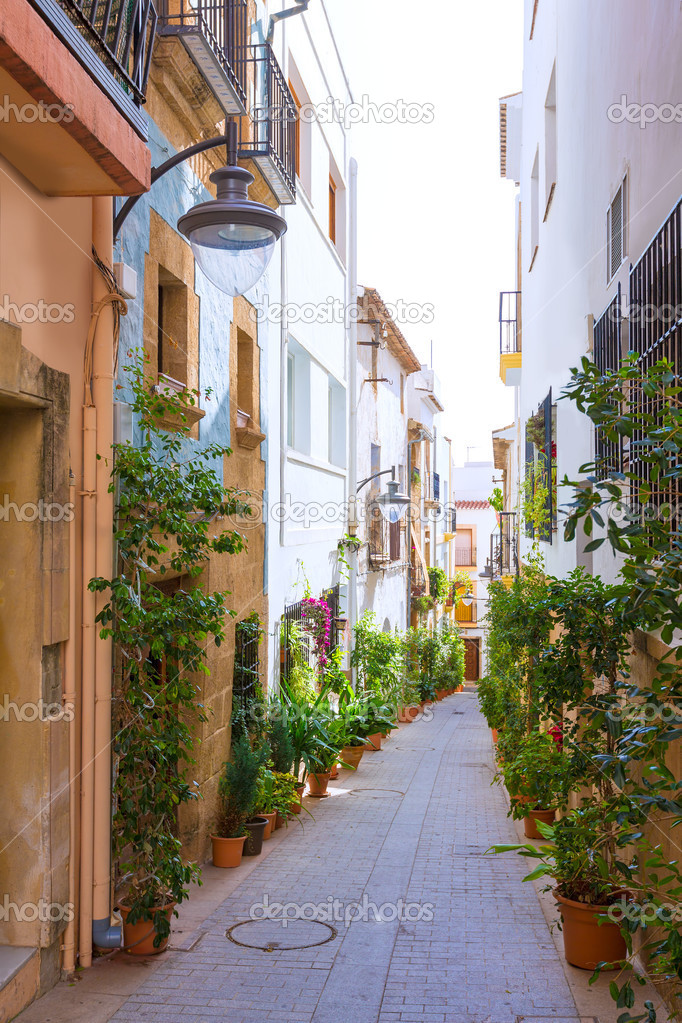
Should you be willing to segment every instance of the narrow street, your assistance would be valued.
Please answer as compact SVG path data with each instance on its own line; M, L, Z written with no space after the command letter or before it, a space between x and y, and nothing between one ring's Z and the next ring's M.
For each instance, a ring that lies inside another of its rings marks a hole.
M97 964L80 985L61 985L21 1014L19 1023L53 1023L80 1020L119 1023L261 1023L268 1021L299 1023L544 1023L550 1020L580 1019L533 885L521 883L527 863L514 855L484 857L491 843L516 840L501 788L492 785L493 757L490 733L470 691L436 704L433 718L401 726L381 752L365 754L357 775L342 774L328 800L305 800L315 816L280 832L265 847L266 855L211 916L181 942L190 951L171 951L138 989L121 1003L122 983L143 973L121 952L114 963ZM329 941L332 931L318 922L255 921L231 932L242 946L226 938L227 930L250 917L250 910L267 895L271 903L324 906L331 895L346 906L366 897L378 906L403 901L433 907L433 919L415 922L335 921L336 935ZM99 970L111 983L97 984L90 1000L85 991ZM208 867L203 892L218 872ZM267 952L243 946L251 943L272 948Z

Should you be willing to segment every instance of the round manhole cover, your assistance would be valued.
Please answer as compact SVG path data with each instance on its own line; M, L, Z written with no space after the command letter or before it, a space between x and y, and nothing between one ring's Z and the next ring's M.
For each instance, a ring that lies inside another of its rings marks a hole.
M397 796L403 797L405 793L399 790L368 788L358 788L350 791L350 795L363 795L368 796L371 798L391 798Z
M250 920L235 924L226 931L226 938L240 946L270 952L303 949L322 945L335 939L338 932L331 925L317 921L292 919L284 920Z

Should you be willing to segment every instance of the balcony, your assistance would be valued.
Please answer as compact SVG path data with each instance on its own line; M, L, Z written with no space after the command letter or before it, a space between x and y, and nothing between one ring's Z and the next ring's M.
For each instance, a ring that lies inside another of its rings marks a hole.
M499 579L516 573L518 569L517 542L517 516L515 512L501 512L499 516L499 529L490 536L490 562L492 579Z
M458 623L467 624L475 624L477 620L476 607L476 601L474 600L468 606L463 603L460 597L455 607L455 619Z
M440 499L440 477L438 473L432 472L426 472L424 479L424 484L423 495L425 507L434 509L439 507Z
M266 43L250 47L247 53L247 79L254 82L254 91L257 101L251 118L240 121L240 158L253 160L281 206L296 202L295 134L297 115L297 108L290 90L270 45Z
M248 11L247 0L162 0L159 32L161 36L178 38L208 85L226 115L244 115L246 111L248 36Z
M106 3L88 3L84 0L31 0L32 4L91 77L116 105L130 123L146 138L145 122L139 108L144 101L151 57L157 22L157 12L151 0L110 0Z
M459 546L455 545L455 567L475 567L477 564L477 551L476 547L470 546Z
M504 384L508 386L519 386L521 379L522 353L521 322L521 291L516 291L500 292L499 307L500 353L500 376Z

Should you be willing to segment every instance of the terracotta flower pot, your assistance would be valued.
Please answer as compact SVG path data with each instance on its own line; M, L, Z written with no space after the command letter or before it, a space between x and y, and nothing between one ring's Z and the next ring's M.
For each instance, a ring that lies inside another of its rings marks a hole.
M261 854L265 830L268 823L267 819L263 816L255 816L243 824L247 831L247 837L243 852L245 856L256 856Z
M295 814L300 814L302 811L301 799L306 785L297 785L296 788L297 795L297 799L292 802L290 806L290 811Z
M491 729L492 735L492 740L494 745L497 745L498 741L499 734L497 729L493 728Z
M564 948L566 960L576 967L587 970L593 970L599 962L619 962L627 958L626 944L617 923L606 920L600 923L599 918L608 912L608 906L595 906L577 902L564 897L555 890L554 895L559 907L563 923Z
M341 762L349 768L357 770L364 752L364 746L350 746L342 748L340 755Z
M271 813L262 813L258 815L266 818L267 822L263 837L263 840L267 840L271 838L276 826L276 822L277 812L275 811Z
M308 778L309 795L313 797L320 798L327 795L327 788L331 772L309 773Z
M154 947L154 942L157 932L152 920L142 920L130 925L126 920L131 909L123 904L119 904L123 925L123 950L130 955L146 956L159 954L167 949L168 937L162 940L158 947ZM163 907L163 911L169 921L176 903L172 902Z
M276 815L276 819L275 828L276 830L281 828L285 826L288 820L278 811Z
M438 700L442 700L446 698L450 692L446 689L438 689L437 692L437 696Z
M527 838L539 839L543 838L536 825L537 821L547 824L552 824L555 819L556 810L552 809L530 809L528 817L524 818L524 833Z
M382 736L379 731L368 736L364 745L364 749L367 751L380 751L382 747Z
M246 835L235 838L225 838L217 836L211 836L213 852L212 858L214 866L222 868L231 868L238 867L241 863Z
M339 772L339 766L338 762L332 766L330 774L330 780L334 780L334 779L338 778Z

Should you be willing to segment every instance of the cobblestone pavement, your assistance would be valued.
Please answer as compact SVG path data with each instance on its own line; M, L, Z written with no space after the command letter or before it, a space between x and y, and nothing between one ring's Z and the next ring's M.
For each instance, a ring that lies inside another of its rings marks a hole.
M521 883L528 862L515 855L482 856L491 843L516 840L502 792L494 785L491 738L472 693L454 695L435 707L433 718L401 727L381 752L366 754L357 773L343 771L331 798L307 801L315 819L302 815L303 827L293 826L286 838L202 925L190 951L173 953L111 1018L113 1023L266 1023L536 1023L580 1019L533 886ZM235 928L230 941L225 932L249 918L251 908L269 897L270 903L327 905L330 896L347 906L366 895L378 907L403 901L433 907L433 918L407 922L375 919L333 922L333 929L301 920L286 926L267 920ZM331 938L313 947L291 948Z

